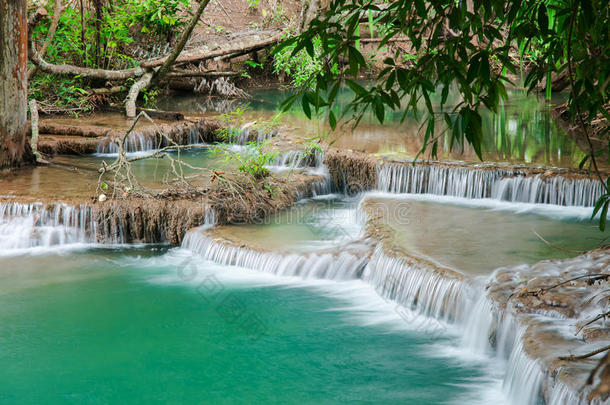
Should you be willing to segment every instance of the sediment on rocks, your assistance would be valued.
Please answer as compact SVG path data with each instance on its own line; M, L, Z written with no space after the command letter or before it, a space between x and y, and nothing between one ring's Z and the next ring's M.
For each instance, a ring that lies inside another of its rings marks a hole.
M40 135L38 147L41 152L48 155L67 154L89 154L97 152L109 152L112 148L112 144L122 137L124 131L95 126L84 126L66 125L51 123L43 123L40 127ZM221 125L217 120L198 118L188 118L183 121L179 121L172 123L163 123L156 125L147 125L132 132L127 141L127 149L131 140L138 141L154 147L160 147L169 145L167 137L177 144L182 145L193 143L211 143L218 140L217 132Z
M266 183L252 181L248 179L239 183L240 191L229 187L218 187L210 193L210 206L214 211L217 223L221 224L242 223L255 223L271 215L289 208L300 199L312 196L312 187L321 180L319 176L293 175L287 178L273 177L268 179Z
M610 282L610 249L599 249L570 259L541 261L531 266L521 266L514 268L498 269L487 284L488 297L494 309L495 324L489 326L489 336L504 336L516 328L522 330L519 349L538 367L540 394L547 404L580 403L600 403L610 398L609 379L610 366L607 355L601 359L589 357L584 358L578 357L607 345L610 340L610 329L606 327L602 317L596 319L597 315L605 313L605 303ZM503 345L502 341L496 338L495 345Z
M351 152L335 150L330 150L325 157L325 163L328 168L333 186L337 190L345 191L348 193L354 193L374 189L377 185L377 160L367 155Z
M374 189L391 193L431 194L474 199L489 198L502 201L549 204L568 206L593 206L597 200L604 192L603 184L590 173L580 170L525 166L521 165L482 164L476 165L459 162L447 162L425 161L420 162L377 160L367 155L351 152L330 152L325 161L336 189L347 192L351 190L364 191Z

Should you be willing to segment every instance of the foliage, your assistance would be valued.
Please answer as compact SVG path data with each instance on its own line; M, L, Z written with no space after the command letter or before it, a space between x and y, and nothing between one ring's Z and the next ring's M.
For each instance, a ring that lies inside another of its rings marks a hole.
M32 80L29 85L29 97L39 100L45 100L45 104L53 104L63 109L85 112L91 111L93 107L91 100L87 97L89 93L85 88L87 84L83 79L75 78L59 77L49 74L38 74Z
M274 53L274 73L279 74L284 73L293 79L292 84L296 87L300 87L308 85L314 86L310 79L322 73L324 66L324 61L322 57L323 50L321 41L319 37L314 37L312 40L312 46L313 50L311 54L305 50L295 51L296 44L286 46L279 48ZM338 73L338 69L334 68L334 72Z
M313 156L317 154L322 154L323 152L322 148L319 142L319 138L318 137L314 137L309 139L302 143L305 149L303 153L307 156Z
M131 45L135 42L135 35L166 36L187 21L180 16L180 10L189 9L189 0L121 0L116 2L107 2L98 10L86 8L83 17L76 6L68 4L60 16L54 39L48 48L45 57L52 64L73 64L90 68L121 69L134 67L136 62L132 55ZM31 80L30 89L32 95L39 99L51 99L58 107L76 109L86 111L92 108L92 98L82 96L88 94L82 89L96 87L94 83L90 83L82 79L76 78L72 81L39 73ZM32 35L35 42L42 43L47 36L51 19L46 19L37 25ZM144 93L145 103L152 104L155 95L151 92ZM52 13L52 4L47 4L48 12Z
M262 179L270 174L266 166L274 162L277 157L277 153L270 150L270 142L267 140L263 142L252 141L248 141L245 147L239 147L236 142L242 133L242 127L244 123L244 110L239 108L234 111L220 115L225 125L218 129L216 133L218 137L223 143L214 145L211 149L213 155L220 155L224 157L225 163L237 163L237 167L239 171L248 175L255 180ZM257 122L250 127L265 133L273 132L279 124L281 118L281 114L276 114L270 120Z
M522 0L518 1L480 0L458 2L454 0L400 0L382 3L369 0L333 0L323 14L313 20L302 34L284 41L276 52L280 59L280 67L289 66L291 58L304 60L303 52L316 61L315 68L299 77L300 93L286 100L283 107L287 108L300 97L304 114L310 117L311 111L334 106L341 82L353 91L353 99L342 113L352 115L354 125L358 125L366 109L372 109L380 122L384 121L387 110L401 110L404 118L411 114L418 116L419 101L424 100L426 116L423 152L430 148L432 156L436 156L439 138L435 134L435 126L443 126L453 148L468 142L482 160L481 146L485 137L494 134L483 134L480 110L484 107L495 113L501 102L507 99L506 85L510 83L506 74L520 72L523 54L534 53L525 82L530 91L538 84L548 80L550 72L569 73L571 88L568 104L572 119L584 128L599 114L610 118L604 106L608 104L607 84L610 79L610 32L607 27L610 20L610 8L605 0ZM367 15L377 14L376 24L385 35L379 45L381 50L395 37L408 37L413 57L405 64L400 50L383 60L383 68L372 85L365 87L354 81L370 64L357 47L361 18ZM452 106L447 103L449 88L456 85L462 99ZM434 92L441 92L439 107L434 108L430 99ZM336 114L330 109L329 121L332 128L337 126ZM594 155L589 153L591 168L596 169ZM341 60L349 61L341 66Z
M190 10L190 0L129 0L127 9L133 14L133 21L142 24L141 32L146 33L151 31L158 34L167 35L173 30L182 26L186 22L179 15L180 9L186 9Z
M223 156L225 163L236 163L239 171L248 175L251 179L256 180L267 177L270 173L266 166L274 162L277 157L277 152L272 152L268 150L269 146L269 142L267 141L260 143L250 140L244 148L236 149L234 143L216 144L210 150L213 156Z

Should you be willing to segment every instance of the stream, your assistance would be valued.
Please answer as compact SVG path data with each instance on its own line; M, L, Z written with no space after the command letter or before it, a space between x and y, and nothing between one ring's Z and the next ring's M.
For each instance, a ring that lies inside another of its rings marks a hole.
M379 168L377 188L350 196L326 183L292 208L253 225L228 225L215 228L213 220L188 232L180 246L141 244L97 244L91 209L62 204L47 209L39 203L0 202L0 376L0 402L39 403L244 403L523 404L540 404L542 375L537 364L523 355L516 338L499 339L502 350L493 350L488 343L489 309L483 301L486 280L500 267L532 265L540 260L568 258L601 245L603 237L590 217L598 186L585 180L559 180L550 187L541 176L508 179L491 170L469 171L459 167L425 169L387 165ZM553 123L536 99L515 91L499 115L486 114L483 127L498 135L483 146L485 159L504 164L576 168L584 152ZM96 168L115 151L101 150L93 156L58 156L57 163L78 167L75 181L62 181L66 171L57 167L32 169L23 175L4 179L2 195L35 195L46 198L71 198L84 191L94 192ZM334 139L334 146L395 158L413 158L422 142L412 121L400 124L396 116L384 127L369 118L355 132ZM381 245L364 238L367 224L374 219L394 232L393 242L407 254L421 259L425 266L387 255ZM160 107L204 116L230 108L201 97L176 97L161 102ZM269 169L283 174L300 167L328 177L322 156L307 164L285 153ZM295 110L286 117L297 137L319 136L327 131L323 120L308 121ZM277 89L256 92L247 114L271 116L281 93ZM147 185L160 184L168 162L140 161L134 168ZM440 161L477 162L473 150L450 151L443 145ZM204 150L184 152L188 163L214 167L217 159ZM133 153L151 148L145 141L133 143Z

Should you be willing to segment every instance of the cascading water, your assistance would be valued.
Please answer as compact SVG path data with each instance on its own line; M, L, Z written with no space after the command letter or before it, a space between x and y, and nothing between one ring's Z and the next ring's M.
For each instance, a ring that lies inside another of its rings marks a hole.
M206 259L222 264L243 267L279 275L338 280L360 279L374 288L380 296L398 303L402 307L419 315L454 325L461 334L461 347L481 358L493 359L494 364L505 364L504 371L493 378L503 379L503 395L509 403L532 405L539 403L541 396L541 387L549 381L539 360L531 358L523 346L527 325L516 320L509 307L502 310L495 307L487 296L481 279L471 280L449 269L445 269L423 259L390 256L379 243L369 258L356 256L346 252L335 254L283 254L257 251L243 247L229 246L198 231L190 231L184 239L183 248L199 253ZM551 404L561 404L578 396L557 380L547 396ZM366 213L360 212L360 217L366 219Z
M268 166L270 170L277 172L282 172L287 170L304 169L319 169L324 167L323 161L324 157L323 153L316 151L312 153L309 153L301 151L295 151L291 151L280 153L275 160L272 165Z
M439 320L450 322L454 322L461 319L468 307L469 299L469 286L462 276L449 270L439 269L422 261L391 257L386 255L381 246L377 246L370 261L362 274L362 279L374 287L381 296L390 299L419 314Z
M546 178L542 175L528 177L520 176L509 178L503 178L494 183L491 194L491 198L505 201L550 204L566 206L593 206L597 200L604 192L602 184L599 180L586 178L578 179L567 178L559 176L554 176Z
M188 232L183 241L182 247L199 254L205 259L224 265L243 267L256 270L260 270L280 276L290 276L317 279L344 280L355 279L359 277L368 260L365 256L359 256L345 251L335 255L329 253L291 254L286 255L270 252L262 252L246 248L226 245L205 235L199 229Z
M539 402L540 390L545 375L538 361L531 358L526 354L523 345L524 337L527 327L523 325L518 325L516 331L516 335L514 342L508 361L506 375L504 379L503 389L508 398L515 404L534 405Z
M514 173L514 171L495 168L473 168L457 166L420 165L400 164L383 164L378 169L378 190L393 193L430 194L454 196L472 199L491 198L505 201L550 204L569 206L593 206L595 202L603 193L603 187L600 182L593 179L538 175L528 176Z
M145 152L149 152L162 147L170 146L170 142L164 137L160 135L155 131L151 130L145 130L141 132L137 131L130 133L125 141L124 147L127 153ZM196 122L195 124L169 129L169 137L179 144L187 145L190 144L199 144L203 143L199 126ZM119 152L118 143L108 138L98 143L96 152L99 154L116 154Z
M28 204L14 203L1 203L0 208L0 251L4 251L37 247L50 247L60 245L82 243L91 243L95 241L96 225L92 209L89 205L83 204L73 206L60 203L52 204L32 203Z
M239 145L246 145L250 142L254 142L261 143L275 136L276 134L275 130L271 129L266 129L252 128L252 124L247 124L236 130L237 134L231 140Z
M111 215L107 215L88 204L81 204L73 205L62 203L0 203L0 253L12 254L18 250L34 248L48 248L65 245L103 243L110 244L123 244L134 240L134 232L143 231L138 241L157 242L165 242L168 230L162 226L153 227L146 224L136 229L137 224L143 225L142 218L136 216L135 211L127 212L126 216L116 215L116 211ZM202 227L212 227L215 223L214 211L206 209L202 218Z
M151 151L161 146L155 136L147 136L139 132L131 132L125 141L124 147L126 152L131 153L138 152ZM117 154L119 150L118 144L113 141L110 140L98 143L97 150L97 154Z

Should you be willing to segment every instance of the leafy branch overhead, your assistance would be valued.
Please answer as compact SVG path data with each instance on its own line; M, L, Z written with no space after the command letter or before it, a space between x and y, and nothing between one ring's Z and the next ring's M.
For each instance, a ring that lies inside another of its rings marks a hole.
M304 51L312 58L317 58L324 65L302 83L301 91L283 102L286 109L300 98L304 113L309 117L313 111L328 108L328 119L332 129L336 127L338 118L331 107L336 105L340 85L345 84L353 93L352 101L340 112L358 125L366 110L372 110L379 121L384 122L387 110L401 111L403 120L410 115L426 119L422 153L428 151L436 158L440 132L448 137L450 148L470 144L481 160L483 137L495 135L483 133L480 111L485 108L493 112L507 99L507 86L517 85L516 79L526 69L524 83L531 92L542 82L549 90L551 74L568 76L570 92L567 104L570 118L581 127L591 146L585 161L596 172L606 191L600 202L601 215L600 228L604 227L609 198L608 187L598 170L596 156L599 152L593 148L588 131L589 124L599 116L609 119L607 86L610 79L610 9L606 0L529 0L517 1L479 0L458 1L450 0L400 0L389 2L366 0L335 0L299 35L288 39L278 46L276 54L292 48L292 57ZM364 56L359 46L361 26L365 22L382 37L378 46L378 51L387 51L392 42L399 39L408 43L408 52L398 47L381 61L372 61ZM365 86L356 80L369 70L373 62L382 63L382 67L372 84ZM454 104L447 103L450 90L458 92L460 100ZM431 98L432 93L440 93L439 105L433 105ZM600 136L608 139L607 127Z

